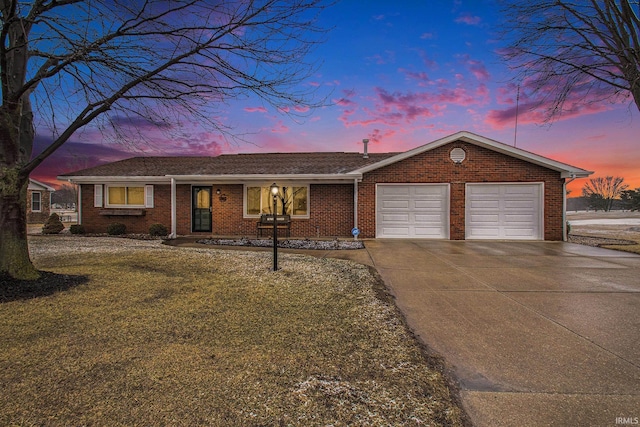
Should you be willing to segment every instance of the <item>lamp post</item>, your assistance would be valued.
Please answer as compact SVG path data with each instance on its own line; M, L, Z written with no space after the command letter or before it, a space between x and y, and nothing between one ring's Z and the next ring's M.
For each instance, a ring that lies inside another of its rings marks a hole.
M277 248L277 197L279 192L279 188L275 182L269 187L273 197L273 271L278 271Z

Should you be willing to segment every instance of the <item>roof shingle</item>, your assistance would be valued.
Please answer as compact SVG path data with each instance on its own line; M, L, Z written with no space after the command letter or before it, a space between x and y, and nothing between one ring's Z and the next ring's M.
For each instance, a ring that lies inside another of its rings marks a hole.
M215 157L135 157L65 174L60 176L78 177L83 176L105 177L112 176L154 176L177 175L286 175L309 174L341 174L349 172L394 156L399 153L370 153L366 160L361 153L327 152L312 152L305 153L234 154L222 155Z

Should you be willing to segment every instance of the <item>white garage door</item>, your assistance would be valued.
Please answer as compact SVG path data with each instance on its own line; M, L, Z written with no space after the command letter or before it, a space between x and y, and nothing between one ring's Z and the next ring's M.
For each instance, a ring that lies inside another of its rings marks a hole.
M391 184L377 184L376 222L376 236L380 238L448 238L448 198L449 188L447 184L424 185L404 184L399 185Z
M466 184L466 239L472 239L542 240L542 184Z

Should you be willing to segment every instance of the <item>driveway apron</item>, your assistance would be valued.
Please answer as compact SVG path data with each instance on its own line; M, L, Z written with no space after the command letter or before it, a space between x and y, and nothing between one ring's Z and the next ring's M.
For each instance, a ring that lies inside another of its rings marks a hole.
M366 247L376 268L393 294L410 327L427 346L444 357L459 383L463 404L475 426L615 426L630 422L637 424L640 417L640 256L633 254L560 242L491 242L404 240L367 240Z

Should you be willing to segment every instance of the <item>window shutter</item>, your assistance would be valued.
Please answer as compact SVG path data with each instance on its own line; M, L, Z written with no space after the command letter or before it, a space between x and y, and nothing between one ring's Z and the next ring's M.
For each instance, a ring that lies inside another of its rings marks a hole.
M102 207L103 205L103 187L101 184L97 184L95 185L94 186L94 207Z
M153 208L154 206L154 202L153 185L145 185L145 207L148 208Z

